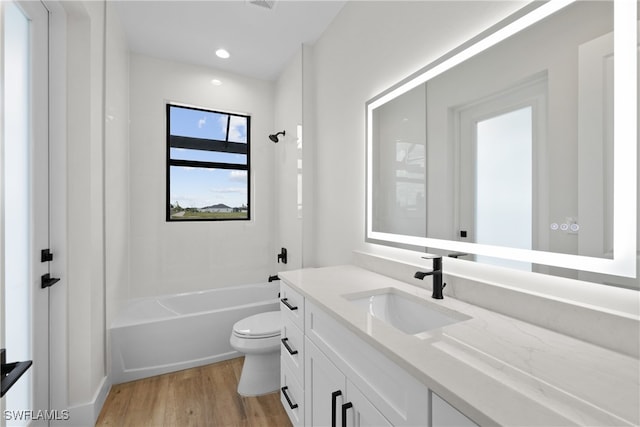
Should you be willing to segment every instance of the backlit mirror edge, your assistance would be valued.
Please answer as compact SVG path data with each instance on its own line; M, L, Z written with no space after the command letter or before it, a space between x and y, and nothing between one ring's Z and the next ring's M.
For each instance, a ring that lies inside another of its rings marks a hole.
M523 9L462 46L439 59L366 103L366 192L365 241L375 244L380 241L425 248L436 248L572 269L632 278L636 278L637 242L637 119L637 4L635 0L614 1L614 49L616 65L614 71L615 86L614 91L614 210L614 258L610 259L542 251L509 248L456 241L393 234L373 231L372 223L372 149L373 139L372 118L374 109L412 89L439 74L574 2L575 0L552 1L528 10Z

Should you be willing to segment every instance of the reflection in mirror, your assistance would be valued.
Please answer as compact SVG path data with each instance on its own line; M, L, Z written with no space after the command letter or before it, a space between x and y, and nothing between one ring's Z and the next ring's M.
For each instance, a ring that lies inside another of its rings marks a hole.
M408 234L416 236L426 237L426 207L425 203L426 189L426 129L425 122L426 116L425 91L423 85L377 108L374 112L374 122L376 126L372 155L376 166L374 175L376 191L373 196L374 221L373 226L374 230L396 234Z
M575 2L462 62L454 60L466 50L455 52L448 59L456 64L441 72L447 58L367 103L368 139L368 194L367 237L370 241L472 252L476 260L527 270L567 275L567 271L558 267L635 276L635 226L630 237L614 227L636 221L636 188L628 180L635 181L636 151L632 149L637 139L632 131L633 141L614 139L614 76L618 76L614 63L614 1ZM614 157L614 144L620 152L630 147L633 163L628 169ZM616 169L626 170L625 183L614 187ZM620 218L621 208L614 216L614 207L633 208L632 214ZM633 240L632 245L623 245L615 236ZM629 197L633 202L625 206L621 197ZM626 87L636 93L635 81ZM506 27L521 19L514 16Z

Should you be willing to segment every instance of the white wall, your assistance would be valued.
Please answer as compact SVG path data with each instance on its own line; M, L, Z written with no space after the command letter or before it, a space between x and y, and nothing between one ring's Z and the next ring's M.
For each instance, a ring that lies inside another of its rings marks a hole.
M129 298L202 290L239 284L263 282L275 272L274 233L274 189L273 144L266 137L274 131L274 83L229 74L209 69L132 54L130 61L130 222L130 281L128 294ZM251 163L252 221L192 222L165 222L166 176L165 104L167 100L217 110L247 113L251 115ZM214 76L224 83L215 87L210 81Z
M364 243L365 159L365 139L364 106L366 101L398 82L497 22L522 6L523 2L431 2L395 2L348 2L329 28L314 47L316 113L316 195L317 201L316 218L315 265L328 265L350 262L352 249L376 249Z
M66 269L67 297L67 328L68 406L75 409L71 417L84 417L85 406L93 401L105 378L105 329L103 209L103 146L104 18L104 4L100 2L68 2L64 4L67 14L67 172L67 264Z
M348 2L329 28L313 48L315 133L314 138L315 162L314 195L316 203L312 250L304 253L314 254L305 267L355 263L421 286L430 287L430 283L412 279L415 268L428 267L419 253L365 243L365 102L372 98L520 8L525 3L506 1L478 2L430 2ZM451 283L446 292L466 301L547 327L631 354L637 354L639 300L636 292L547 275L528 273L448 258L444 260L444 269ZM532 310L524 316L520 304L510 304L509 292L514 291ZM571 311L549 307L559 302L573 306ZM398 260L402 266L388 268L385 259ZM589 312L583 316L574 313L583 309ZM605 322L600 321L607 316L612 317Z
M288 264L277 264L278 271L302 268L302 211L299 211L298 195L299 173L305 173L298 165L302 160L302 137L298 142L298 126L302 124L302 46L277 79L275 90L275 115L273 132L285 131L286 135L280 138L280 142L273 143L275 174L276 213L275 218L275 247L273 251L273 258L284 247L288 252Z
M118 304L125 299L129 281L129 220L130 216L129 199L129 50L124 31L112 2L107 2L107 15L105 87L105 211L106 237L106 280L107 326L112 322Z

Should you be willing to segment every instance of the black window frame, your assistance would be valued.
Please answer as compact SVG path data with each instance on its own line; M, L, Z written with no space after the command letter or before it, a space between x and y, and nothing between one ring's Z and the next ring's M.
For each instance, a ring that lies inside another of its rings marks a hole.
M252 217L251 212L251 156L251 115L190 106L166 102L166 222L191 222L214 221L250 221ZM247 174L247 216L235 218L191 218L179 219L171 217L171 166L218 169L239 170L245 170ZM171 135L171 107L218 114L228 116L227 125L226 140L208 139ZM194 150L243 154L247 156L246 164L172 159L171 155L171 148L182 148ZM229 129L232 116L246 118L246 143L229 141Z

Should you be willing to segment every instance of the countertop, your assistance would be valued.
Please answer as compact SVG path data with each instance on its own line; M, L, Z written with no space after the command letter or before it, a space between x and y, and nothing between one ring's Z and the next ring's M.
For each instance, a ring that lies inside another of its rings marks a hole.
M640 426L640 360L445 296L443 300L432 300L430 291L357 267L348 265L281 272L279 277L363 339L480 425L529 426L565 426L570 425L593 426ZM424 301L459 313L470 319L414 336L403 333L357 307L343 296L385 288L392 288L412 295Z

